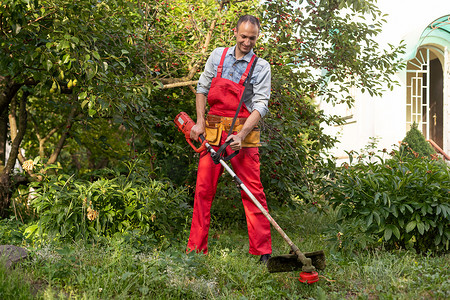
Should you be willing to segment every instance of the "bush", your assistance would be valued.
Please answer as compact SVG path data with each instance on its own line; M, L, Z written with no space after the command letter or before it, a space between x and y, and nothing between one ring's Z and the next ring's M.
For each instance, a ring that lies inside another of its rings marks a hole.
M449 167L435 158L408 156L406 148L400 146L400 150L393 150L387 158L372 153L380 162L363 163L362 159L353 165L351 159L350 164L345 163L336 171L336 179L332 181L328 195L332 207L337 208L340 227L351 228L339 242L342 247L342 240L345 236L352 237L364 233L375 238L373 241L384 241L384 245L388 248L413 248L420 252L432 251L437 252L448 250L450 237L450 180Z
M36 211L39 218L38 224L33 226L34 230L39 228L41 234L53 234L59 237L73 239L103 236L110 236L133 231L133 234L153 236L157 240L175 238L184 230L187 220L191 213L191 209L187 203L187 192L182 188L174 188L171 184L151 179L145 170L139 168L138 161L132 164L128 164L128 173L123 174L113 170L105 170L100 174L91 177L91 181L64 174L60 175L44 175L43 181L34 184L36 191L32 206Z
M9 219L4 219L0 220L0 244L8 244L19 245L23 243L24 237L23 232L25 225L14 217L10 217Z
M417 123L413 123L410 130L407 132L406 136L403 140L403 143L406 143L412 150L410 155L414 155L414 153L418 153L416 155L424 156L428 156L435 153L435 151L434 150L426 140L422 133L418 130L418 125Z

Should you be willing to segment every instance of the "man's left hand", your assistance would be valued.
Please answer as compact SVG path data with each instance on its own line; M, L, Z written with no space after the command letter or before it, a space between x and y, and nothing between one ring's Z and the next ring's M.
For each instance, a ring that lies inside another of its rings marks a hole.
M234 151L240 150L242 148L242 144L243 138L238 134L234 134L227 137L226 141L227 143L230 139L234 139L233 140L230 144L230 148Z

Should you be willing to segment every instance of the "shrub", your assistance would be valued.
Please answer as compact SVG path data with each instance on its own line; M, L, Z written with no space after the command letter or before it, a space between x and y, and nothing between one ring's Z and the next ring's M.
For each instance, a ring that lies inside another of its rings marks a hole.
M13 215L12 217L5 219L0 220L0 244L9 244L18 245L22 244L24 239L23 232L25 225L21 222L17 220Z
M399 150L392 151L390 157L376 156L380 162L363 163L361 158L356 164L345 164L336 171L336 179L331 182L328 196L332 207L337 208L340 227L349 224L363 224L359 226L348 226L352 229L345 236L356 236L362 232L375 237L378 241L384 241L384 245L389 248L412 247L419 252L448 250L450 237L450 181L449 166L435 159L423 157L407 156L408 149L400 147Z
M151 179L147 173L138 167L138 163L128 164L128 173L123 174L113 170L106 170L101 174L91 177L91 181L64 174L60 175L44 175L43 181L34 184L36 196L31 204L39 217L38 224L32 228L39 229L41 234L53 234L63 238L77 239L83 237L111 236L117 234L133 231L134 234L153 236L157 240L175 238L183 231L186 222L191 213L191 209L187 203L187 192L182 188L175 188L171 184Z
M426 140L422 133L418 130L418 124L414 122L411 127L409 131L407 132L406 136L403 140L403 142L407 144L412 150L412 154L413 156L414 152L421 156L427 156L435 153L435 152L428 142Z

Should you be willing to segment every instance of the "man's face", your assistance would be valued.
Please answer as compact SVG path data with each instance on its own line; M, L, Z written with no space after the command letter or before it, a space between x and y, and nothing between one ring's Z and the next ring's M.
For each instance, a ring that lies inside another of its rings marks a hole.
M237 45L238 50L244 55L250 52L251 50L255 45L257 39L259 35L259 30L257 26L249 22L244 22L239 25L240 26L236 29L235 34Z

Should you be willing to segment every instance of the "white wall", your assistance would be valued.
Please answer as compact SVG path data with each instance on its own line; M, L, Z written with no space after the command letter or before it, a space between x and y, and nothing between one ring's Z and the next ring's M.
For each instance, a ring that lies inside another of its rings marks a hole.
M340 142L332 152L336 156L342 158L346 157L344 150L354 150L359 151L369 143L371 137L379 138L378 149L386 148L390 150L392 146L402 140L406 134L406 110L405 106L406 96L406 87L403 85L387 92L381 97L370 97L370 95L357 92L355 106L352 110L354 118L350 120L351 124L339 127L326 128L327 133L334 134L339 137ZM402 39L408 44L407 51L411 52L420 37L421 33L432 21L450 12L450 0L430 0L426 1L410 0L378 0L378 6L382 12L388 14L385 18L387 22L383 27L383 32L375 39L383 47L388 49L388 43L398 46ZM336 108L321 102L320 107L329 113L345 115L350 113L347 109L340 107ZM404 84L406 76L406 72L400 72L395 79Z

